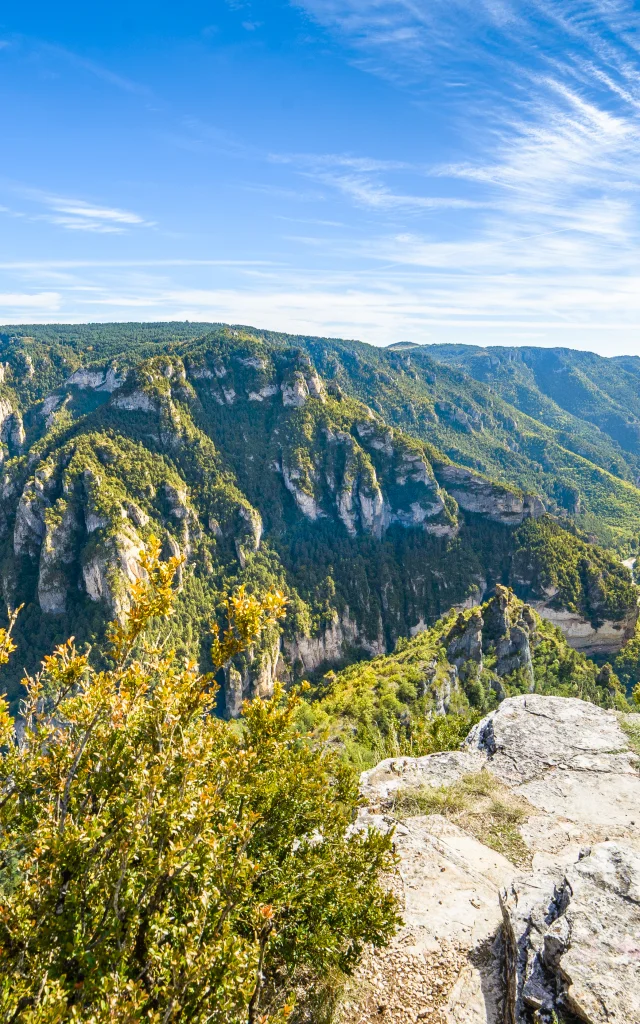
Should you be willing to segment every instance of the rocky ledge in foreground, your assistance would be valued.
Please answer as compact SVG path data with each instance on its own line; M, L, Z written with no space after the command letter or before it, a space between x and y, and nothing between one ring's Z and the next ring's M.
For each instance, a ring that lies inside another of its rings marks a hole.
M395 829L398 873L390 882L401 899L405 924L388 950L370 950L345 992L337 1013L337 1021L442 1024L640 1024L640 760L632 750L626 729L640 730L640 715L625 717L576 699L530 695L507 699L472 730L461 750L422 757L389 759L362 775L361 787L367 802L361 821Z

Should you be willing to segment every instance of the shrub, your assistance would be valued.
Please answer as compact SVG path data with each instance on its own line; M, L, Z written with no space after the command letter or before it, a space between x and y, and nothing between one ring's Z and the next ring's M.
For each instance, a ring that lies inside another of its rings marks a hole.
M247 703L242 724L231 726L214 717L216 684L158 640L158 622L171 615L176 560L160 563L157 542L143 559L147 577L135 585L130 617L111 628L110 668L97 672L69 640L45 660L41 674L27 680L20 743L5 704L0 718L0 1020L17 1024L51 1024L62 1021L234 1024L282 1020L291 1012L290 992L332 971L350 971L365 942L386 943L398 923L394 899L379 886L378 874L392 865L391 836L349 829L358 797L354 777L333 754L315 748L293 727L297 695ZM222 634L214 628L213 660L217 667L256 639L263 627L283 614L283 598L272 592L261 602L241 591L228 602L229 626ZM0 660L6 661L13 647L8 630L0 632Z

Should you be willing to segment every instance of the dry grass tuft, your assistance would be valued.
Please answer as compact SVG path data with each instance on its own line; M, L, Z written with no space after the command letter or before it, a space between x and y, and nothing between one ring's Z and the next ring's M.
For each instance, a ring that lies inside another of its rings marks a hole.
M630 748L637 754L640 755L640 715L636 714L630 715L623 714L619 716L620 720L620 724L628 739Z
M489 772L484 771L464 776L451 785L425 786L416 789L404 789L397 792L393 807L394 812L399 818L435 814L443 815L490 848L496 850L517 866L531 867L531 854L523 838L519 827L533 809L523 800L515 795Z

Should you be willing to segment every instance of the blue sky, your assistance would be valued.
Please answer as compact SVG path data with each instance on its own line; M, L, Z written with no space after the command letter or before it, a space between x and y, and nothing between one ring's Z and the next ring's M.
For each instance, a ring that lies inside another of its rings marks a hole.
M220 0L174 4L111 1L78 4L62 2L5 5L0 21L0 120L3 158L0 168L0 323L178 319L228 321L287 331L360 338L380 345L399 340L575 346L611 354L640 351L640 6L633 0Z

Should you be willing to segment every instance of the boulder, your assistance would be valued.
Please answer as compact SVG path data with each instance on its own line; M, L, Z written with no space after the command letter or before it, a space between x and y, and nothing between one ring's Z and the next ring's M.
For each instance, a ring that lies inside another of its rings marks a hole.
M629 845L613 842L603 842L585 850L576 862L558 877L548 871L513 881L500 895L504 923L506 980L505 1019L509 1024L519 1024L535 1012L537 1021L550 1023L567 1011L589 1024L627 1024L640 1020L640 850Z
M389 758L361 776L363 804L357 827L393 828L399 871L389 882L399 898L405 923L387 949L369 951L342 995L337 1021L358 1020L362 1024L546 1024L556 1020L587 1024L638 1024L640 1015L640 760L630 746L619 715L579 700L531 694L507 699L472 730L461 749L415 758ZM451 786L469 785L488 778L496 813L505 815L516 846L502 848L480 817L456 820L446 813L408 816L397 810L399 794L432 788L445 795ZM519 808L519 817L507 818L513 806Z

